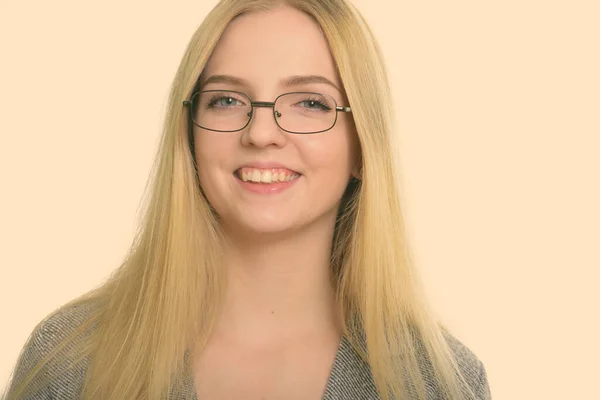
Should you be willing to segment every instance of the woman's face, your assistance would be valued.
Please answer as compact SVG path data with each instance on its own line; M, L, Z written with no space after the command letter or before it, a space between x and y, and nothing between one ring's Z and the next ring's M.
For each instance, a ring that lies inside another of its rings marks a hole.
M277 125L272 108L255 108L251 123L242 131L225 133L207 130L194 126L195 150L199 179L205 195L227 229L235 229L256 234L275 233L287 233L318 224L333 226L342 195L356 166L358 157L358 143L350 113L338 112L336 125L328 131L312 134L295 134L284 131ZM203 73L202 90L230 90L244 93L253 101L273 102L278 95L290 92L316 92L332 96L340 107L348 105L326 41L317 24L307 15L284 5L267 13L251 13L238 17L229 25L214 51ZM312 120L322 118L323 109L309 97L294 100L287 108L280 107L282 121L296 111L295 123L309 127ZM244 98L212 98L197 111L212 116L219 122L227 124L231 108L244 107ZM324 78L298 79L290 83L290 77L322 77Z

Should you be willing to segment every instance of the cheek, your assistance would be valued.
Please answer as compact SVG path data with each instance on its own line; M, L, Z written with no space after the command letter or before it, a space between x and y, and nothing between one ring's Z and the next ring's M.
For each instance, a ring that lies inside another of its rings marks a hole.
M194 141L195 159L201 186L206 196L210 198L218 194L219 190L215 190L216 187L222 184L227 166L231 162L232 146L230 138L223 136L214 135L201 133L201 134L196 133Z
M196 132L194 138L194 146L196 162L200 170L200 166L207 168L216 168L220 167L230 159L226 156L231 153L232 155L234 142L231 137L223 135L201 132L203 133Z
M215 154L209 151L210 149L201 142L203 141L195 140L195 159L200 182L205 187L205 183L207 172L210 168L210 165L215 162L211 159L211 154Z
M333 131L323 132L330 135L311 138L304 143L304 154L306 159L306 163L315 169L318 169L330 176L337 176L344 178L349 176L356 159L356 140L351 134L344 130Z

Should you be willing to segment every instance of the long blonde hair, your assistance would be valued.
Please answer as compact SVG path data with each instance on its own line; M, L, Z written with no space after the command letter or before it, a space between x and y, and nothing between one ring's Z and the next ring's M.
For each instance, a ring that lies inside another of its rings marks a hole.
M165 398L185 366L181 356L191 347L201 351L215 320L224 289L224 280L219 263L222 235L213 211L200 191L189 135L188 117L182 102L190 96L210 55L227 25L237 16L247 12L266 11L284 2L310 15L320 26L328 42L349 101L361 148L362 179L347 192L340 211L334 239L331 264L340 312L345 323L344 333L358 353L368 362L381 398L402 398L413 389L415 398L426 399L426 394L419 353L424 351L430 363L431 373L445 399L471 398L472 393L463 393L464 381L443 334L446 330L435 318L424 297L407 245L400 201L389 87L382 57L373 35L356 9L343 0L222 0L208 15L191 39L172 85L162 139L150 183L144 217L129 254L110 279L100 287L57 310L84 304L96 304L77 332L86 332L84 343L77 346L77 361L90 358L83 399ZM31 371L28 381L58 352L58 348ZM69 348L72 336L63 340L62 348Z

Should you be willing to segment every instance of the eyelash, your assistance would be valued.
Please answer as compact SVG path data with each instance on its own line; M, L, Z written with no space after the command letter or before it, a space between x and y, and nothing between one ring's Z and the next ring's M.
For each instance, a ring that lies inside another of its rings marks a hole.
M224 99L229 99L245 104L241 99L231 96L225 96L221 94L215 94L208 102L206 105L206 108L210 109L215 107L218 103ZM296 103L297 104L308 103L313 102L317 107L316 109L327 112L332 110L332 108L316 97L309 97ZM315 108L305 107L307 111L308 110L315 110Z
M298 103L311 102L312 102L316 103L321 110L326 111L330 111L331 109L332 108L325 104L323 104L323 102L318 99L314 98L310 98L308 99L302 100L302 101Z
M243 101L237 98L230 96L225 96L217 94L213 96L207 104L207 108L214 108L216 104L220 101L224 99L231 99L241 103L243 103Z

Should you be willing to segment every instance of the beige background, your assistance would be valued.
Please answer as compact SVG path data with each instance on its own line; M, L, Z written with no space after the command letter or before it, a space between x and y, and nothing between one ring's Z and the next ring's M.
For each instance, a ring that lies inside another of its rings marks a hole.
M405 205L415 254L434 305L454 333L485 362L495 399L537 399L600 398L597 384L600 330L598 326L600 242L600 60L600 11L596 1L476 1L428 2L354 0L370 22L384 50L393 86L402 147ZM121 260L132 237L139 202L156 147L168 89L187 41L214 1L111 1L95 2L34 0L27 2L5 1L0 6L0 183L0 307L2 322L0 349L0 388L5 384L20 350L33 326L51 310L102 282Z

